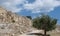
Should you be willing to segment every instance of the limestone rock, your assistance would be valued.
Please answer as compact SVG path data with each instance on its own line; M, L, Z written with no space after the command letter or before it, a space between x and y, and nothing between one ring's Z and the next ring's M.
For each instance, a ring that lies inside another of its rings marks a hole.
M17 36L17 34L21 34L31 31L32 21L26 17L24 16L20 16L15 13L13 13L10 11L5 10L4 8L0 7L0 36L14 36L12 35L16 36L15 35Z

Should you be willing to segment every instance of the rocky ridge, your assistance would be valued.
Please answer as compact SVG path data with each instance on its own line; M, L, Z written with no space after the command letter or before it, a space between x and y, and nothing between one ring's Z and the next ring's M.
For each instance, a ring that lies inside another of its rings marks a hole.
M4 8L0 7L0 36L18 36L16 35L21 34L31 31L32 27L31 29L32 23L32 21L26 17L24 16L20 16L15 13L13 13L10 11L5 10Z

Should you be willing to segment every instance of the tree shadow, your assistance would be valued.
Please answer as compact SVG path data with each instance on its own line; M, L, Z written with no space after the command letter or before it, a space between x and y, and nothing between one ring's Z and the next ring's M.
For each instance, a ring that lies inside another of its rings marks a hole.
M31 33L26 35L33 35L44 36L51 36L49 34L45 35L41 33Z

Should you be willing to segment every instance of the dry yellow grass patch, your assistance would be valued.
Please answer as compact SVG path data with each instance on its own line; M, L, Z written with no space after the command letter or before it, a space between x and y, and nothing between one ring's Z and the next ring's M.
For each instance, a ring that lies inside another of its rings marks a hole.
M50 34L52 36L60 36L60 32L49 32L46 34Z

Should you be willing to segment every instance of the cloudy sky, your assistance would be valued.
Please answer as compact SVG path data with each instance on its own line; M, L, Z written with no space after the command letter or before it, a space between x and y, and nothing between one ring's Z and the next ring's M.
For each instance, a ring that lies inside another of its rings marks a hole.
M58 24L60 24L60 0L0 0L0 6L4 7L5 8L10 11L11 11L20 15L27 16L28 15L33 17L31 18L35 18L36 16L40 16L40 13L44 13L49 15L50 16L54 18L57 18L58 20Z

